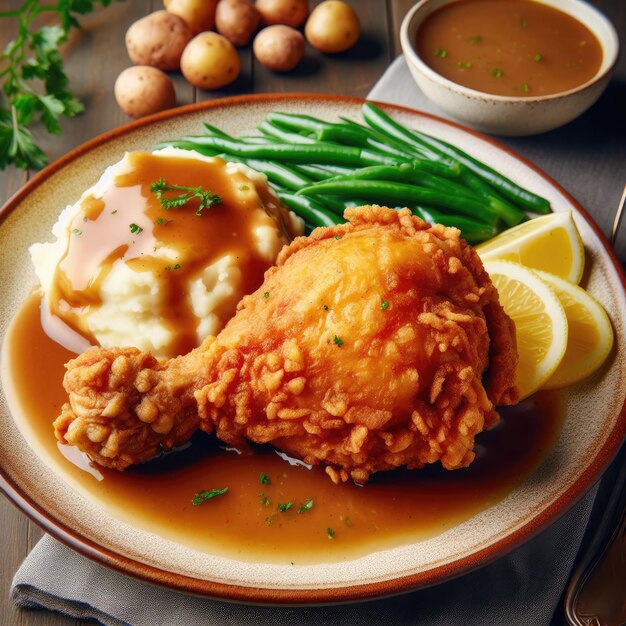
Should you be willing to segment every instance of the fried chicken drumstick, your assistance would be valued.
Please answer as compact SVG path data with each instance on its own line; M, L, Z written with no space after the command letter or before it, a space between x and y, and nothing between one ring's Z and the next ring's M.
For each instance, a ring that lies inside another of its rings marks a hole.
M135 349L92 349L70 362L64 383L70 398L54 425L58 440L78 446L97 463L120 470L186 441L198 426L230 445L245 449L248 441L270 444L310 464L322 464L333 481L366 481L371 473L403 466L418 468L437 461L450 470L472 462L475 435L499 420L494 405L514 403L518 398L514 382L517 359L514 326L498 303L497 293L474 250L460 239L456 229L428 225L409 213L372 206L346 210L347 224L315 230L309 238L299 238L281 251L277 266L267 271L263 285L240 303L237 314L217 337L211 337L189 354L163 362Z

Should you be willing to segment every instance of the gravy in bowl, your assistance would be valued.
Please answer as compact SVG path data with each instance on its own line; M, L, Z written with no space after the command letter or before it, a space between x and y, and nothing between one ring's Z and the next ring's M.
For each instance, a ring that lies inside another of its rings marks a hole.
M532 0L460 0L439 8L426 18L417 32L416 49L419 56L429 67L442 76L461 85L486 93L516 97L536 97L564 92L584 84L595 76L602 63L602 48L597 38L584 24L559 10Z

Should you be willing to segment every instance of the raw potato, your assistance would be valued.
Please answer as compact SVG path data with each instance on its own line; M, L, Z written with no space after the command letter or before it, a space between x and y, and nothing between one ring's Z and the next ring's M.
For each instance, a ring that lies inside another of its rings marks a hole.
M179 17L162 10L153 13L137 21L131 25L126 34L126 45L129 56L134 65L147 65L166 70L174 70L179 69L182 52L192 37L192 33L186 23Z
M305 35L310 44L315 48L325 53L335 53L342 52L352 47L358 40L360 33L360 23L357 15L351 7L339 0L327 0L316 7L312 12L305 26Z
M174 86L170 78L160 70L150 66L133 66L123 71L116 80L114 90L116 100L121 109L129 116L136 118L155 113L162 110L174 107L176 103L176 98Z
M294 68L303 57L305 44L304 37L296 30L286 25L273 25L262 30L256 37L253 44L253 51L258 61L271 70L279 72L289 71Z
M258 12L249 0L222 0L217 7L215 20L217 31L224 36L236 46L245 46L249 41L259 25L260 17Z
M257 0L255 6L261 16L262 21L267 25L280 24L296 27L304 23L308 14L308 0Z
M215 16L218 0L169 0L166 4L167 11L182 18L187 24L194 35L206 31L211 30L215 24Z
M184 50L181 60L181 70L186 79L192 84L203 89L211 90L220 88L236 80L241 70L241 65L239 57L235 48L226 38L214 32L203 32L192 39Z

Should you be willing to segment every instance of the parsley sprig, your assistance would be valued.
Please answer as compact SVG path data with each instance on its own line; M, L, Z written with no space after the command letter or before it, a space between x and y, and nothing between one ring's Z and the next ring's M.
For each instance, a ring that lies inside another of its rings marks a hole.
M17 33L0 54L0 170L11 164L24 169L40 169L47 164L48 158L41 148L37 145L28 127L36 121L41 121L49 134L59 135L61 131L59 120L62 116L73 117L84 110L83 104L68 90L69 80L64 71L63 61L59 52L59 46L67 41L71 28L81 28L76 16L92 12L98 5L108 6L112 0L57 0L48 4L35 0L25 0L17 9L0 12L0 28L6 32L17 22ZM42 13L57 13L60 25L46 25L34 30L33 23Z
M192 503L194 506L198 506L209 500L224 494L228 491L228 487L221 489L205 490L198 493L192 498Z
M210 190L203 191L201 186L196 187L180 185L173 185L168 183L162 176L157 182L151 184L150 190L160 202L162 206L165 210L182 207L190 201L195 198L199 199L200 203L196 211L196 215L201 215L203 210L211 208L214 205L222 202L222 198L218 195L212 194ZM165 194L173 191L178 191L182 192L175 196L165 196Z

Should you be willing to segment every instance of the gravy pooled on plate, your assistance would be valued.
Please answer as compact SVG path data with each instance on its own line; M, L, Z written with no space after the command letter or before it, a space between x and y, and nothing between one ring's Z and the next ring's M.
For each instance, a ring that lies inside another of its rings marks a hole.
M130 469L123 473L89 464L89 460L73 446L60 445L51 434L51 424L67 397L62 384L65 362L74 355L47 337L41 326L39 312L40 295L37 291L26 301L12 322L7 337L6 361L13 384L15 419L27 423L35 449L44 449L56 469L78 490L118 519L195 549L232 558L294 564L335 562L439 535L503 499L541 463L552 447L560 431L563 414L558 390L538 393L514 407L502 407L502 419L494 429L477 436L477 457L470 467L450 472L436 465L414 471L400 470L378 473L362 487L351 482L334 485L320 468L308 469L288 462L268 447L256 448L254 454L241 455L220 445L217 439L199 431L184 448ZM227 487L229 492L195 506L192 501L197 493ZM34 374L39 382L37 393L31 393Z
M491 94L516 97L537 97L567 91L585 83L597 73L602 61L602 49L595 35L582 23L561 11L532 0L460 0L439 8L426 18L417 32L416 50L419 56L429 67L442 76L466 87Z

